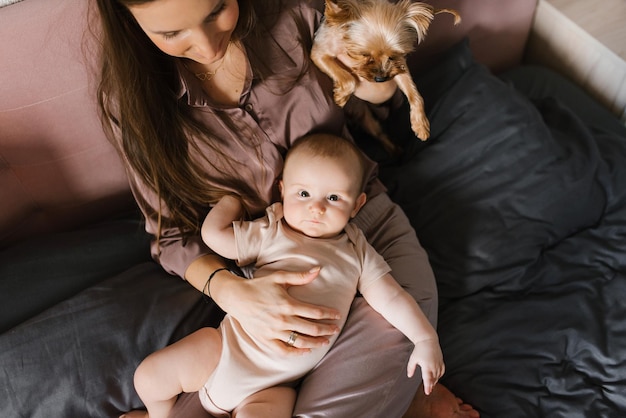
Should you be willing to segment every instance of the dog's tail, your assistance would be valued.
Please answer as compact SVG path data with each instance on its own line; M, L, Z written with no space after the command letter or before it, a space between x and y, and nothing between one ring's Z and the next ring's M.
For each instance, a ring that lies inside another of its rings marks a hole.
M459 13L455 10L453 9L443 8L441 9L433 9L433 12L435 15L441 13L448 13L453 15L454 17L454 25L458 25L461 21L461 17Z

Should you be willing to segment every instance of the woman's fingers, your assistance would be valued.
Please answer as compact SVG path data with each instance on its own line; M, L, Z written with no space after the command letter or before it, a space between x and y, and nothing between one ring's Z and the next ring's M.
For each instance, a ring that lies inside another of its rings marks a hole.
M339 311L333 308L305 303L296 299L289 294L288 289L294 286L304 285L314 280L319 272L320 268L314 268L307 272L275 272L267 276L241 281L236 304L231 304L231 314L251 333L257 338L264 341L278 352L285 354L304 353L316 348L329 344L330 337L338 333L340 328L333 322L340 318ZM291 344L287 344L292 331L297 333L297 338Z
M282 339L273 341L272 345L275 350L276 351L286 355L299 355L306 354L312 351L312 349L323 347L330 344L330 339L327 337L312 337L308 335L300 334L294 331L289 332L285 332L285 337Z
M305 303L290 296L287 290L290 287L308 284L316 278L319 273L320 267L304 272L278 272L271 275L273 282L283 287L285 291L283 302L275 305L275 316L272 322L274 338L272 344L276 351L286 355L293 354L304 354L309 352L313 349L329 345L331 337L340 331L339 327L332 322L340 318L339 311L333 308Z
M276 283L286 285L287 287L291 286L308 284L314 280L318 276L321 269L320 267L314 267L308 271L302 272L289 272L283 271L272 274Z
M327 311L319 309L313 305L301 304L303 305L294 305L292 310L284 316L281 328L289 332L295 331L302 335L306 335L312 337L325 337L334 335L339 332L339 328L335 323L319 320L335 320L339 318L338 314L336 315L327 313Z
M287 295L288 296L286 302L283 306L285 310L282 314L287 316L298 317L311 320L336 320L340 318L340 314L338 310L333 308L305 303L298 300ZM293 286L305 285L313 281L319 274L320 268L316 267L306 272L280 272L273 274L275 283L283 285L287 289ZM328 326L322 326L322 330L308 329L310 330L297 330L314 336L333 334Z

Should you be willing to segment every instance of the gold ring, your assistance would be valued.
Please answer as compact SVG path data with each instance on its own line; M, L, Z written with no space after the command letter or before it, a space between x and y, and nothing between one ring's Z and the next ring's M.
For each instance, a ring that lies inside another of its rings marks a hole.
M286 343L289 346L294 346L295 343L297 338L299 335L297 332L293 331L290 334Z

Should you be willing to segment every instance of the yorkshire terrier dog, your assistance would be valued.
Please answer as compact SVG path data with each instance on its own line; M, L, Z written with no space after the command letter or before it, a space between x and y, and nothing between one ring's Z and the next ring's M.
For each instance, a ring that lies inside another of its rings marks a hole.
M455 26L461 21L457 11L450 9L437 9L426 3L401 0L394 4L386 0L326 0L324 18L315 35L311 53L311 57L316 66L334 81L334 100L338 106L344 107L355 90L360 79L372 82L385 82L393 79L399 88L406 96L410 105L410 117L411 127L417 137L424 141L430 136L430 124L425 114L423 100L414 83L407 67L406 57L424 37L435 15L443 12L453 14ZM346 108L346 112L351 119L357 118L368 133L379 139L388 152L397 153L397 148L384 132L380 123L366 106L350 109ZM338 59L339 54L344 57L343 62Z

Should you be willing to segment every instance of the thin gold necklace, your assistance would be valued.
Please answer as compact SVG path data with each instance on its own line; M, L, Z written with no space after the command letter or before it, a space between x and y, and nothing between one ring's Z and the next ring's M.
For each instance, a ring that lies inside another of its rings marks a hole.
M210 81L218 72L221 69L225 62L229 54L231 45L229 42L229 44L226 51L219 64L214 70L210 70L198 73L194 73L194 74L199 80L203 82Z
M211 71L212 70L204 71L206 72L195 73L195 75L201 82L209 81L214 77L221 68L223 65L226 59L226 55L225 55L216 69Z

